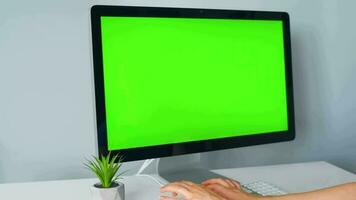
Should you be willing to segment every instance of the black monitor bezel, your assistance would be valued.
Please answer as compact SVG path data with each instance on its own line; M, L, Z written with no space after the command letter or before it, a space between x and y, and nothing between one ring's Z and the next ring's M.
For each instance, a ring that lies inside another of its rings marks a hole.
M91 8L91 22L93 55L95 94L96 111L97 133L99 155L108 155L106 127L106 120L104 91L103 70L100 16L121 16L144 17L205 18L228 19L247 19L270 20L283 20L286 75L288 122L289 131L285 131L246 136L240 136L228 138L189 142L174 144L169 144L112 151L113 155L119 153L125 157L125 161L130 161L161 157L172 156L193 153L212 151L247 146L287 141L295 139L295 130L293 98L292 64L291 55L289 13L283 12L257 11L223 10L209 9L148 7L124 6L108 6L96 5Z

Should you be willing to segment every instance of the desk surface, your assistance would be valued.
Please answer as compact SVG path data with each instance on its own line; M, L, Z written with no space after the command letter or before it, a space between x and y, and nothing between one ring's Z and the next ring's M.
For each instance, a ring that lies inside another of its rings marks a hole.
M255 167L228 169L214 170L214 172L230 177L243 183L247 183L257 181L263 181L271 183L279 187L288 193L292 193L309 191L341 184L356 181L356 175L342 169L326 162L311 162L307 163L303 163L278 165Z
M247 183L259 180L269 182L278 186L290 193L307 191L335 185L343 183L356 181L356 175L348 172L330 164L325 162L313 162L307 163L267 166L227 169L214 170L214 172L219 173L225 176L238 180L242 183ZM0 199L23 200L86 200L91 199L89 187L96 182L96 179L78 179L76 180L67 180L23 183L18 183L0 184ZM158 200L159 192L159 185L151 179L147 177L140 177L128 176L123 179L126 189L126 200Z

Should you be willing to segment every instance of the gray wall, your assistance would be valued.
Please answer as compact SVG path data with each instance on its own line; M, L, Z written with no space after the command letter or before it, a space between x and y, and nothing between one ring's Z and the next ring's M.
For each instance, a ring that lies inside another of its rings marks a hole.
M242 1L234 0L205 1L195 0L152 0L100 1L70 0L54 1L38 0L28 1L13 0L2 2L0 8L0 160L0 182L9 182L90 177L89 173L81 166L84 158L96 152L94 107L90 41L89 8L92 4L111 4L153 6L193 7L268 10L285 10L291 14L295 94L296 104L297 140L293 142L252 147L202 154L202 163L209 167L217 168L316 160L326 160L345 168L356 172L356 137L352 137L355 126L356 118L352 111L355 111L356 96L352 91L352 86L356 84L356 57L351 54L355 52L356 29L353 25L355 16L352 12L356 6L356 2L352 0L337 1L325 0L304 1L300 0L273 0L269 1L257 0ZM132 168L132 174L141 162L126 163L125 168Z
M278 4L265 1L251 1L260 3L250 6L237 6L235 8L285 10L289 12L291 17L293 63L296 125L296 140L292 142L257 146L202 154L203 163L213 168L231 167L296 162L304 161L325 160L356 173L356 94L354 88L356 84L356 28L355 23L356 15L354 11L356 7L356 2L351 0L347 1L330 0L326 1L289 1L282 1Z

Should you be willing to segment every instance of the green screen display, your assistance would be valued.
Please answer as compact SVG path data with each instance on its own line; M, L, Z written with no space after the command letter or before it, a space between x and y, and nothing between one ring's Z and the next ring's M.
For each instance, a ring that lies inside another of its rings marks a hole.
M183 18L115 17L101 17L101 24L104 80L108 150L116 150L167 144L268 133L288 130L283 31L282 21L274 20L205 19Z

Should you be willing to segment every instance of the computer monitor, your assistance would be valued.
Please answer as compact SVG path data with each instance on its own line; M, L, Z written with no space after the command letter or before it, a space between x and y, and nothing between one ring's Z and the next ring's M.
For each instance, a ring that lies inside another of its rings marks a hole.
M129 161L178 155L277 142L292 140L295 136L289 19L288 13L282 12L246 11L202 9L168 8L113 6L93 6L91 12L97 129L99 154L120 153Z

